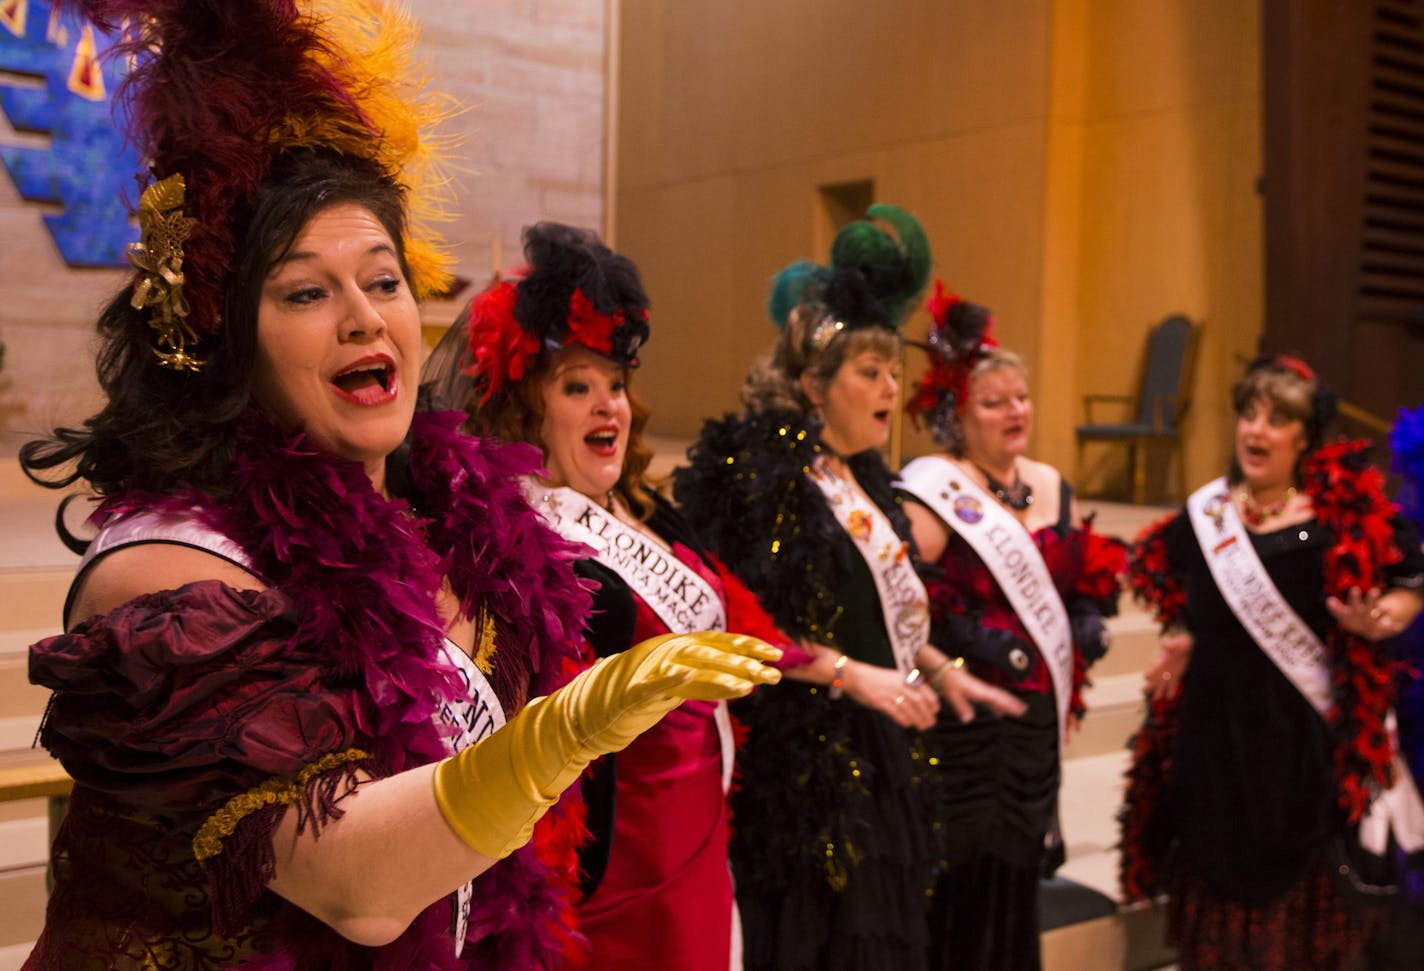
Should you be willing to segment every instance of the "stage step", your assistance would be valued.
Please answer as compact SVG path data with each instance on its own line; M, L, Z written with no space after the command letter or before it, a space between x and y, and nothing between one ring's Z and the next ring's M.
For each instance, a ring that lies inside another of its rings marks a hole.
M1160 906L1122 909L1118 884L1118 833L1116 819L1121 806L1129 760L1125 749L1098 755L1071 757L1065 762L1059 805L1068 860L1057 874L1057 884L1077 888L1077 895L1095 894L1101 899L1100 912L1078 922L1044 931L1044 971L1094 971L1112 969L1142 971L1170 966L1175 956L1163 943L1164 924ZM1045 885L1045 894L1054 892L1052 885Z

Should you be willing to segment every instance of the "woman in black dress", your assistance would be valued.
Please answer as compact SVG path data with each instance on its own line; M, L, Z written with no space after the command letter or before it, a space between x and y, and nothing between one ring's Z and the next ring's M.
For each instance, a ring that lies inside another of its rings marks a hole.
M1034 416L1023 359L992 339L990 312L938 287L929 307L934 323L928 344L932 362L906 407L913 417L925 416L944 453L917 458L902 471L905 508L922 555L937 643L964 657L973 673L1014 693L1028 708L1022 718L964 721L944 712L930 738L940 857L945 863L933 896L934 967L959 970L1037 971L1040 966L1039 878L1062 860L1062 843L1056 827L1062 733L1074 726L1083 709L1080 691L1088 666L1104 654L1108 641L1102 617L1115 614L1119 579L1127 560L1122 542L1099 535L1078 514L1071 489L1056 468L1026 456Z
M833 243L830 266L796 263L778 275L769 310L782 329L771 356L754 367L742 391L745 414L708 422L675 481L675 496L717 555L761 598L779 625L813 652L814 661L787 671L787 681L736 710L751 732L742 755L741 789L735 794L732 856L749 969L923 969L928 945L925 894L933 879L929 813L917 783L925 758L916 731L933 725L940 699L924 674L949 660L928 643L927 597L915 573L908 528L880 453L897 400L900 341L896 330L928 276L929 249L914 217L892 206L875 206L869 214L894 226L898 240L866 220L845 227ZM971 718L975 700L1017 712L1015 700L951 667L937 685L947 700Z
M1365 462L1365 442L1320 444L1335 404L1312 371L1294 357L1258 358L1232 392L1237 421L1231 474L1192 495L1186 510L1147 530L1134 548L1130 577L1135 593L1154 608L1163 625L1163 655L1147 674L1152 707L1136 740L1123 821L1123 884L1129 900L1171 891L1169 942L1180 947L1183 969L1332 969L1352 966L1380 913L1357 906L1372 893L1357 825L1390 780L1391 747L1384 724L1391 701L1389 662L1379 642L1404 628L1420 610L1424 563L1417 535L1384 499L1380 474Z

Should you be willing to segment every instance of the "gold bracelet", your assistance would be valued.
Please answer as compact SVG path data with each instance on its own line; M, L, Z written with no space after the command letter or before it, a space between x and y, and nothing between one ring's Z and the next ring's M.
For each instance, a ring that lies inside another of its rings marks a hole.
M965 659L962 657L948 657L933 669L927 677L931 685L936 685L940 676L945 670L950 668L959 669L965 667Z
M842 652L833 664L833 678L829 686L828 695L832 700L838 700L844 696L844 687L843 670L849 662L850 658Z

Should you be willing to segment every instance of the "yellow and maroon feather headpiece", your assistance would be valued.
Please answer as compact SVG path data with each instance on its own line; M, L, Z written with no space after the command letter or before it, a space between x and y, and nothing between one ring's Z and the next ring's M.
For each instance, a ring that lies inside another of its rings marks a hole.
M428 92L414 54L416 31L412 16L386 0L67 0L103 29L124 32L114 50L132 61L118 96L130 134L149 169L138 209L143 238L130 255L136 270L133 305L147 311L160 363L177 370L197 370L201 365L188 346L219 329L225 281L235 261L234 219L256 192L274 159L286 149L323 148L373 161L407 190L408 224L404 246L413 291L422 298L449 287L451 262L431 224L443 217L447 185L439 170L438 154L446 145L434 130L451 113L449 100Z

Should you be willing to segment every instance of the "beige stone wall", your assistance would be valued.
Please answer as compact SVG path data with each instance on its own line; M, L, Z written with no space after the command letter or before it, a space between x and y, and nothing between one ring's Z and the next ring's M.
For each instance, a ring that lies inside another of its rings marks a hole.
M490 274L497 251L506 267L516 264L521 227L544 217L600 228L604 214L605 0L482 0L478 3L408 0L420 22L434 85L454 96L465 110L447 128L461 139L452 170L458 215L446 228L461 275L481 285ZM10 180L0 173L0 340L7 345L5 369L0 374L0 433L10 440L53 424L78 420L93 410L99 399L92 371L91 325L99 305L127 276L120 272L66 269L41 222L42 209L20 201ZM424 309L429 324L447 324L457 311L454 303L432 303ZM15 133L0 115L0 143L44 145L36 136Z
M873 180L876 200L900 203L922 218L934 246L936 272L967 297L995 309L999 338L1029 360L1039 409L1035 453L1073 475L1073 426L1082 420L1082 394L1131 390L1146 327L1174 310L1207 320L1189 468L1191 480L1215 474L1226 434L1220 407L1233 353L1254 343L1260 315L1258 24L1254 5L1227 0L975 0L931 5L902 0L729 0L715 4L622 0L616 220L619 246L642 265L654 303L656 329L638 380L663 435L693 435L703 416L732 407L747 364L773 337L762 306L771 274L793 258L825 258L826 232L819 187L844 181ZM927 438L906 432L907 454L930 448ZM907 329L918 336L927 323L922 313Z

